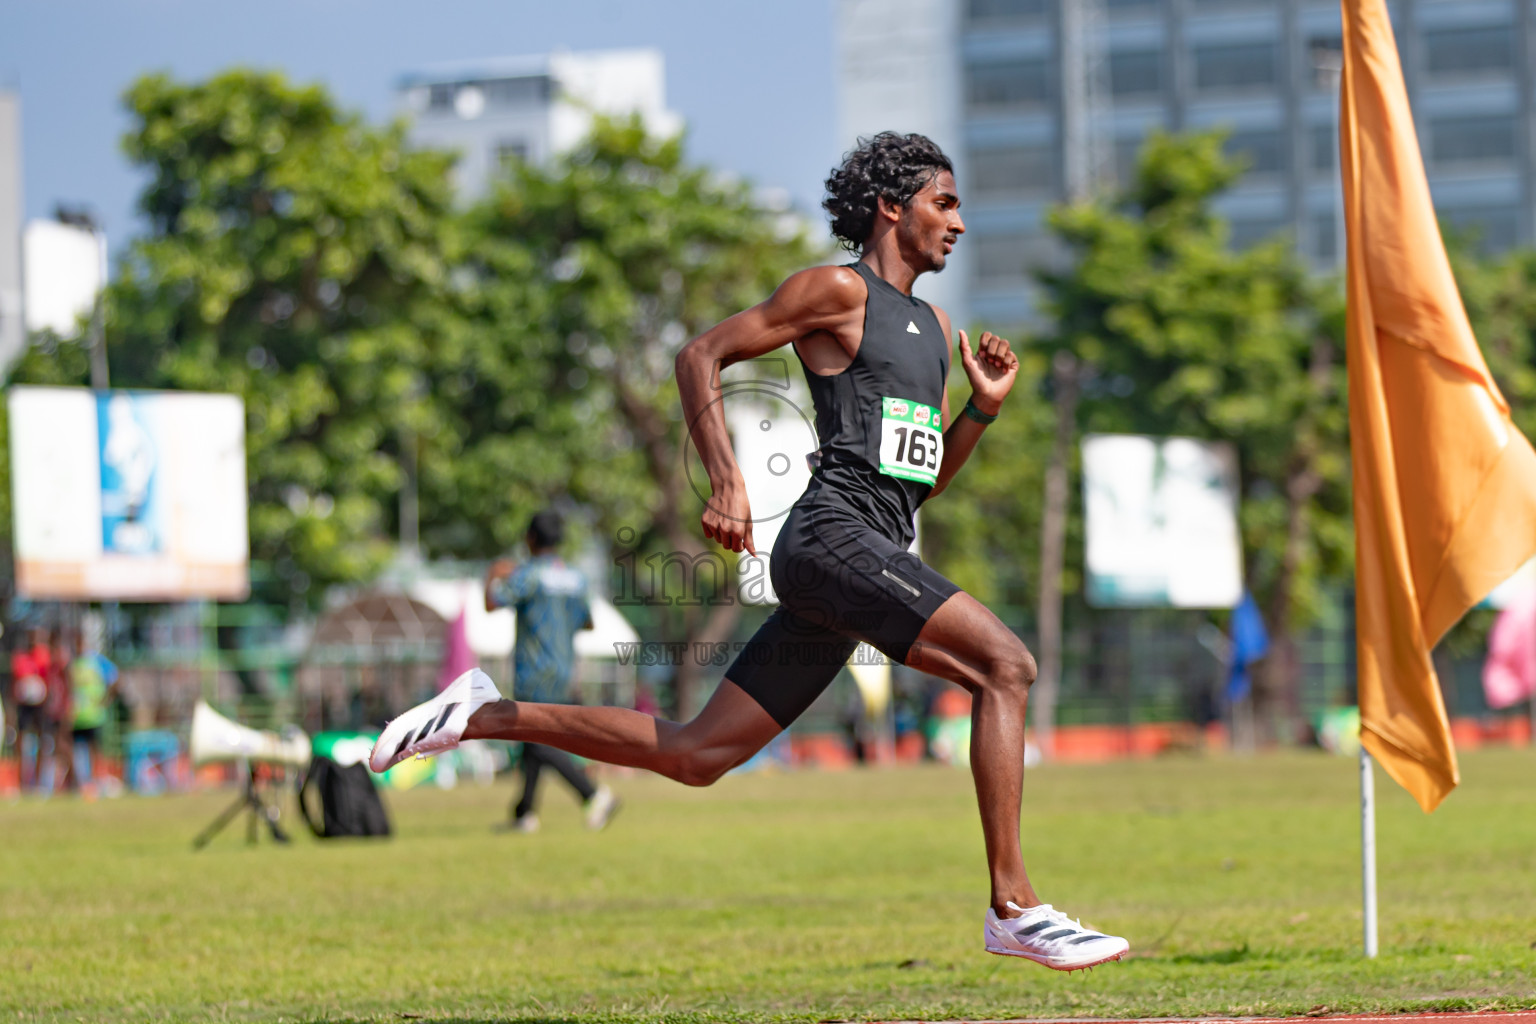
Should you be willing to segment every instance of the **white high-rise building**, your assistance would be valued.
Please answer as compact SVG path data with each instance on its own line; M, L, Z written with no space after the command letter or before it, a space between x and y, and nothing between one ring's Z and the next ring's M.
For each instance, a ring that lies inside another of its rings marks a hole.
M957 321L1009 326L1033 319L1031 268L1056 256L1043 216L1065 194L1069 176L1063 122L1081 88L1063 77L1082 60L1063 60L1069 2L1081 13L1084 0L838 0L839 107L843 136L886 128L929 133L956 162L968 233L955 252L964 261L935 281L965 296L950 309ZM1335 89L1341 34L1338 0L1094 0L1092 44L1103 69L1103 93L1090 117L1122 181L1148 131L1227 128L1229 151L1247 161L1247 173L1218 203L1238 247L1284 232L1318 269L1332 269L1338 262ZM1536 0L1393 0L1393 22L1433 197L1441 220L1479 232L1485 250L1536 243L1536 69L1529 40L1536 39Z
M959 13L953 0L840 0L837 13L838 65L837 125L839 145L850 151L858 139L884 131L924 134L938 144L956 165L957 179L964 181L964 131L959 115ZM957 328L968 327L968 264L972 248L966 239L956 247L943 272L919 277L913 293L945 310ZM968 217L969 209L961 208L962 219Z
M415 145L459 152L456 179L462 197L473 198L482 195L508 160L541 163L577 145L590 129L594 113L620 117L638 112L650 134L669 136L681 130L682 118L666 108L664 62L659 50L637 49L500 58L439 65L402 76L398 86L402 109L411 119L410 138Z

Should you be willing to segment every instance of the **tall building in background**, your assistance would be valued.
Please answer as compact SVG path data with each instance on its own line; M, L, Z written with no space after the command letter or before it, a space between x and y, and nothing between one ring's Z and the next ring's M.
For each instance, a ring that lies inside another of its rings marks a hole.
M21 353L26 343L24 320L22 270L22 219L23 213L20 111L20 99L16 94L0 90L0 378Z
M509 160L543 162L575 146L589 131L594 113L623 116L638 112L650 133L666 136L681 131L682 118L666 108L664 62L660 51L638 49L502 58L440 65L402 76L398 88L402 108L411 120L410 139L418 146L456 151L461 155L455 174L461 197L481 196Z
M968 320L1014 325L1032 319L1030 267L1052 259L1042 214L1064 195L1063 107L1072 90L1062 71L1084 63L1063 59L1062 0L839 0L839 106L844 136L890 127L931 133L958 162L968 237L961 247L963 280L945 283L965 298L951 303ZM1105 14L1093 44L1102 48L1108 87L1096 128L1110 137L1116 175L1124 181L1149 130L1229 128L1229 150L1248 161L1248 173L1219 203L1239 247L1287 231L1314 266L1329 270L1340 260L1337 214L1336 83L1341 33L1338 0L1100 0ZM1494 252L1536 241L1536 157L1531 136L1536 5L1532 0L1398 0L1391 9L1436 208L1444 222L1478 230L1483 247ZM896 8L927 31L908 31Z
M858 138L887 130L928 135L955 161L958 181L965 182L965 130L958 115L960 76L959 20L955 0L840 0L836 17L838 74L837 125L839 145L852 150ZM968 325L967 307L974 252L972 245L960 244L941 274L919 277L914 293L944 309L958 328ZM969 202L961 211L969 226Z

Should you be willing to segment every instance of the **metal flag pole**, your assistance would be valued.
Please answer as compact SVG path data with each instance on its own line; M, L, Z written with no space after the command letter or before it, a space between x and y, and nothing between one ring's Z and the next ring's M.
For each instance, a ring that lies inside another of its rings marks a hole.
M1376 958L1378 951L1374 779L1372 758L1362 745L1360 752L1360 784L1363 944L1365 958Z
M1374 775L1372 759L1362 743L1359 753L1360 763L1360 801L1363 950L1365 958L1376 958L1378 951ZM1333 111L1333 136L1337 151L1339 143L1344 58L1341 42L1339 50L1315 49L1313 54L1314 68L1331 86L1334 94ZM1347 261L1348 239L1344 218L1345 211L1342 152L1335 152L1336 187L1334 193L1335 261ZM1353 621L1353 602L1351 602L1351 621Z

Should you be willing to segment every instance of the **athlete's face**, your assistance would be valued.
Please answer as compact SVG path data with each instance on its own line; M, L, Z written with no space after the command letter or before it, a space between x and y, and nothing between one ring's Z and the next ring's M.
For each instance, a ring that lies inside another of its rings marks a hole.
M940 171L904 206L898 226L898 237L904 257L920 272L942 270L959 236L966 230L959 214L960 201L953 176L949 171Z

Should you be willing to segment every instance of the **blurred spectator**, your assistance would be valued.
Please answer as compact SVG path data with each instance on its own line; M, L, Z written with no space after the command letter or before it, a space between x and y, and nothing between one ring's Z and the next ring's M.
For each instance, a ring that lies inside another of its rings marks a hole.
M938 711L941 695L950 685L939 677L923 674L922 679L921 701L917 727L923 738L923 760L928 761L939 761L940 757L934 746L934 738L941 723L941 717Z
M68 673L73 708L71 734L73 782L87 797L95 795L94 767L100 756L100 733L108 718L110 705L115 697L119 675L117 667L96 649L97 645L88 635L82 639L81 649L70 663Z
M531 558L520 566L504 559L493 563L486 574L484 599L487 612L502 607L513 607L516 617L513 690L517 700L551 703L572 703L571 682L574 665L573 636L579 630L591 627L591 610L586 596L587 582L579 570L565 565L556 552L563 537L563 524L558 514L548 509L533 516L525 538ZM522 749L523 793L512 810L512 829L526 833L538 830L537 793L543 766L551 767L567 782L583 802L587 827L595 829L605 828L620 804L607 785L595 785L571 755L557 748L525 742Z
M50 793L69 784L72 752L73 699L69 675L69 670L77 644L65 629L54 629L49 678L48 716L55 728L55 783L47 787Z
M28 639L12 656L13 699L17 715L16 730L21 790L41 789L44 778L50 790L52 782L51 762L55 744L55 721L49 715L50 679L55 676L52 652L47 631L39 626L30 630Z
M9 624L0 619L0 758L7 749L15 750L17 738L15 728L14 677L11 664L12 648L25 640L15 629L6 628Z
M1486 703L1492 709L1506 708L1527 699L1536 698L1536 589L1527 589L1514 597L1499 615L1488 637L1488 654L1484 664L1482 678Z
M863 695L856 685L849 688L838 719L848 741L852 756L857 764L864 765L871 762L874 742L873 726L869 719Z

